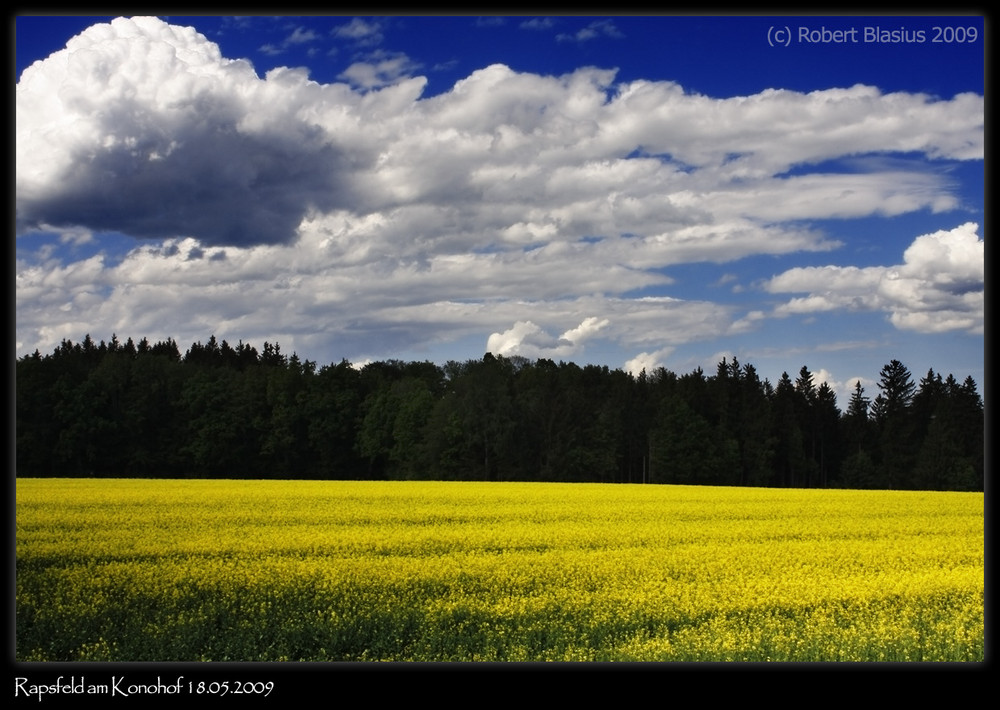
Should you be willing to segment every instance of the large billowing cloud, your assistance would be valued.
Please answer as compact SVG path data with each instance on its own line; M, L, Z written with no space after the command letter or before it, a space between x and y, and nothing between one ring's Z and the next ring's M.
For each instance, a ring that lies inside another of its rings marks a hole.
M859 179L838 174L779 179L780 173L797 164L874 151L920 151L932 157L969 158L982 156L982 98L968 94L946 102L908 94L883 95L869 87L813 92L768 91L755 96L721 100L688 94L671 82L636 82L615 87L613 72L585 69L560 78L517 73L499 64L478 71L441 96L421 101L423 78L404 79L397 59L347 70L352 81L364 87L381 86L391 73L393 86L365 94L340 84L318 85L299 70L278 69L260 79L247 62L222 58L217 46L190 28L174 27L154 18L133 18L92 27L69 42L66 49L27 69L17 85L17 212L20 225L79 225L155 238L192 236L207 244L291 243L305 217L344 208L362 214L387 210L418 211L434 205L444 211L428 226L436 232L454 232L458 210L477 231L467 237L476 244L530 237L573 239L590 234L651 233L719 220L711 201L725 203L733 217L793 218L866 213L875 205L898 204L900 210L949 205L934 177L882 172ZM796 194L794 201L768 199L778 192Z
M303 217L311 210L326 210L352 203L350 166L365 159L309 116L310 108L318 103L297 90L306 80L292 71L275 71L261 81L247 62L223 60L217 47L190 28L173 27L151 17L96 25L68 42L66 49L25 70L16 89L17 214L19 225L85 225L93 229L115 230L141 237L193 236L212 244L283 243L292 240Z
M341 338L353 353L383 353L478 335L506 353L574 354L591 338L607 338L633 348L650 365L678 343L748 327L758 317L704 301L633 297L652 287L670 284L664 268L690 262L726 262L752 255L831 250L839 245L802 220L953 209L959 204L946 177L926 170L926 159L982 159L984 98L971 94L942 99L859 86L806 93L778 90L724 100L692 94L672 82L615 83L615 72L588 67L560 77L516 72L502 64L482 68L431 99L421 97L426 82L406 57L388 54L344 71L346 83L318 84L302 70L281 68L259 77L248 62L223 58L217 46L196 32L150 17L94 25L47 59L25 70L16 87L16 210L19 236L43 229L74 235L116 231L143 240L121 260L98 255L73 263L24 249L17 273L19 347L45 348L86 331L203 338L209 332L248 339L273 336L276 323L297 348ZM785 305L786 312L844 306L848 294L870 307L884 307L902 328L975 327L975 280L960 245L915 241L895 283L885 274L876 306L861 286L835 286L872 276L821 270L831 289ZM851 158L855 173L809 171L809 165ZM351 36L377 36L377 27L350 22L341 29ZM891 152L920 157L884 165L873 157ZM946 257L958 260L947 277L933 270ZM791 272L773 281L772 291L790 290Z
M778 315L804 314L813 312L844 309L885 311L894 325L901 329L928 332L963 331L981 333L984 327L985 244L978 234L978 224L967 223L948 231L940 231L917 237L903 255L903 264L867 268L829 266L792 269L771 279L765 288L774 293L805 292L810 295L794 298L776 309Z

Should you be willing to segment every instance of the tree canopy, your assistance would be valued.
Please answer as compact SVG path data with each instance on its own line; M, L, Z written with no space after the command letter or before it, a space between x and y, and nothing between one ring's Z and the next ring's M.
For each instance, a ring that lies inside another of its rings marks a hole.
M860 487L965 490L984 490L984 406L974 380L930 372L916 384L904 364L892 359L882 370L874 400L857 384L844 412L838 408L834 391L803 366L794 380L785 372L775 385L760 379L752 364L723 359L711 377L699 369L679 376L663 368L636 376L604 367L486 354L482 359L447 363L382 361L356 368L346 361L324 366L283 353L277 343L231 345L212 336L181 353L172 339L151 344L147 339L95 343L88 335L81 344L64 341L50 354L24 356L16 362L16 463L18 476L219 477L247 478L536 480L805 487Z

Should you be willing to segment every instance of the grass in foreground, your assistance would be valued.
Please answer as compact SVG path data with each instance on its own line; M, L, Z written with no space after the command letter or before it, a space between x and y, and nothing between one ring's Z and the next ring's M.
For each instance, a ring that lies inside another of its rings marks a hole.
M17 480L16 657L21 661L982 661L984 656L984 498L982 493L787 490L592 484L21 479Z

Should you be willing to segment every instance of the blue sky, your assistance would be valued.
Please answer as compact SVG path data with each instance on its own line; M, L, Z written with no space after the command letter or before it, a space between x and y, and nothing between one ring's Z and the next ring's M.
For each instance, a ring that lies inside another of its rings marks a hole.
M982 17L198 17L144 18L18 17L16 27L17 355L51 351L62 339L175 338L183 349L210 336L260 345L267 339L318 363L381 360L466 360L487 352L684 373L734 355L773 381L805 366L836 388L842 408L856 378L873 397L881 365L899 358L918 379L929 369L984 381L984 23Z

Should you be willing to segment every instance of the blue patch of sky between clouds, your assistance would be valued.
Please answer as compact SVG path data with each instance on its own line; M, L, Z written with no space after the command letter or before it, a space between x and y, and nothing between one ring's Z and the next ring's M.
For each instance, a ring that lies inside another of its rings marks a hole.
M668 164L679 172L692 173L697 169L696 166L691 165L678 160L671 153L653 153L648 151L642 146L638 146L625 156L625 159L655 159L660 161L661 163Z
M858 154L809 163L800 163L792 166L786 171L776 174L775 178L785 178L813 174L868 174L894 170L921 173L947 174L961 167L979 161L960 161L948 159L928 159L924 153L919 151L883 151ZM731 155L739 157L739 153L726 155L728 163Z
M833 251L812 253L808 260L818 265L855 266L859 267L900 265L904 263L904 253L918 237L941 231L949 231L969 221L977 222L980 226L979 237L983 237L982 221L973 215L955 211L935 213L927 209L889 217L866 217L854 219L818 220L812 222L812 226L826 234L828 238L844 242L843 246Z
M173 257L181 253L177 244L163 245L162 241L138 239L119 232L93 232L88 240L75 240L61 237L59 232L49 231L39 231L30 233L19 237L16 244L17 257L29 262L34 261L42 254L47 258L54 258L64 263L84 261L98 255L102 255L105 268L112 268L120 264L135 249L144 247L151 248L162 257ZM186 255L187 260L207 259L211 261L222 261L227 258L224 250L193 247Z
M25 234L17 239L17 256L31 261L34 255L44 251L50 251L49 256L65 262L83 261L99 254L103 255L105 264L110 266L120 263L129 251L135 248L140 242L133 238L117 232L93 232L88 239L74 239L62 237L60 232L44 230Z

